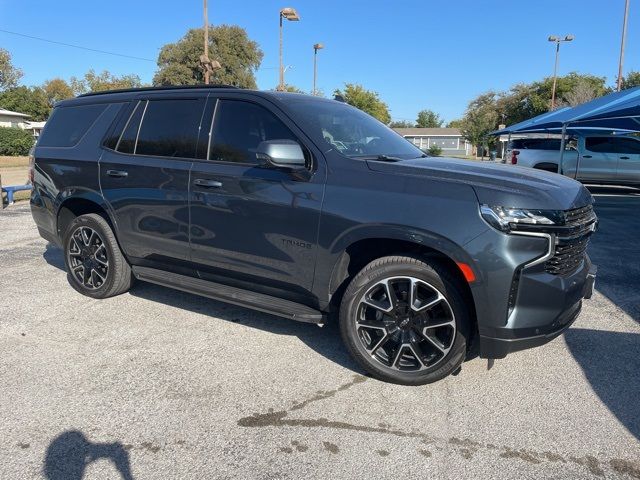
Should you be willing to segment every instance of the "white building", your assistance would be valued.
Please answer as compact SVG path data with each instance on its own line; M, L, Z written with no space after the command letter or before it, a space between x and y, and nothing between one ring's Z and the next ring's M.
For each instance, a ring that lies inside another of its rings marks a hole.
M4 109L0 109L0 127L7 127L20 128L24 129L28 127L27 117L29 119L29 115Z
M472 145L463 136L459 129L455 128L417 128L395 128L394 130L419 148L425 151L430 147L435 145L441 148L443 156L450 155L470 155L472 152Z

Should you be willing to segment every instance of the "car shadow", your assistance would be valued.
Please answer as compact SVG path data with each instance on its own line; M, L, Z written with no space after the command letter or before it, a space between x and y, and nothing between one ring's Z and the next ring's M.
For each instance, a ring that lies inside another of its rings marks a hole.
M625 427L632 434L640 440L640 370L640 360L638 354L638 347L640 343L640 334L624 332L617 332L577 328L573 327L565 331L565 340L570 352L582 369L593 390L607 407Z
M118 442L110 443L95 443L88 440L81 431L71 430L58 435L49 445L47 449L43 467L44 476L48 480L82 480L89 464L100 459L106 459L111 462L123 480L133 480L133 475L131 470L129 454L125 446Z
M304 344L324 357L345 368L364 375L365 373L351 358L342 342L336 321L328 321L322 328L314 324L295 321L214 300L192 294L145 282L137 282L132 288L129 293L134 296L180 309L210 316L215 320L226 321L278 335L298 337Z
M640 215L640 195L632 193L638 190L615 189L600 187L590 187L591 192L597 195L594 207L599 221L598 229L591 238L588 252L592 261L598 268L596 289L608 298L635 321L640 323L640 262L636 259L640 259Z

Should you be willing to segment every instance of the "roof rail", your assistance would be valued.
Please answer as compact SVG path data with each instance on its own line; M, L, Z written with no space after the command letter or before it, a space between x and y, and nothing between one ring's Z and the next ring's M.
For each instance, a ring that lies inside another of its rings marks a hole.
M239 87L233 85L219 84L197 84L195 85L182 85L160 86L140 87L108 90L93 92L88 92L77 96L79 97L83 97L107 94L119 93L136 92L163 90L195 89L220 88L225 88L238 89Z

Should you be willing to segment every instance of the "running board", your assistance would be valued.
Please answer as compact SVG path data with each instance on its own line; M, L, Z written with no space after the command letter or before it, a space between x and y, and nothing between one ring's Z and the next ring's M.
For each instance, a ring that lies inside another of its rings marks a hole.
M235 287L147 267L133 266L132 270L135 277L140 280L176 289L198 295L256 310L298 321L308 323L325 324L325 315L320 311L299 303L260 293L250 291Z

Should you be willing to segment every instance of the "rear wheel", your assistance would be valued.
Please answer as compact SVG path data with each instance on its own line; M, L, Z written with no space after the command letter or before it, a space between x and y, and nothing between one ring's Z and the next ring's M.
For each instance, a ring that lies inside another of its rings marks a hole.
M130 287L132 279L131 270L119 247L112 230L104 218L97 214L87 214L76 217L69 225L64 238L65 260L69 282L74 289L83 294L95 298L106 298L126 292Z
M395 383L410 385L427 384L443 378L457 370L465 358L470 319L467 307L464 302L460 282L438 263L411 257L394 256L380 258L367 265L353 280L345 292L340 309L340 330L346 346L357 361L376 378Z

